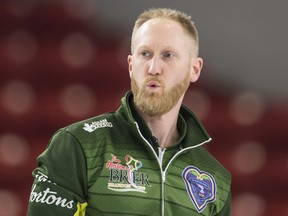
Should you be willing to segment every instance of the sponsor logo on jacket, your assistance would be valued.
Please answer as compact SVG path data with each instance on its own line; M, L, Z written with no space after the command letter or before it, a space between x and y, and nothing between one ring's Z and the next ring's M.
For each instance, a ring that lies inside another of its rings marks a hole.
M30 195L29 202L41 203L43 204L59 206L63 208L72 209L73 207L73 200L69 200L69 201L65 198L59 196L57 192L50 189L50 187L46 187L43 190L43 186L37 185L42 182L46 182L52 185L56 185L56 183L51 182L48 178L47 176L40 172L37 172L39 173L35 176L36 182L32 187L32 190Z
M83 129L86 131L90 132L90 133L94 131L99 128L112 127L113 127L113 124L112 123L107 121L107 119L103 119L99 121L95 121L89 124L90 123L84 123L84 125Z
M132 191L146 193L146 186L151 187L151 185L149 181L149 175L146 173L138 171L141 169L143 165L141 161L133 158L132 156L128 155L125 156L125 165L122 164L120 159L118 159L116 155L111 154L111 160L107 160L106 166L109 170L108 189L115 191L121 192L125 192Z

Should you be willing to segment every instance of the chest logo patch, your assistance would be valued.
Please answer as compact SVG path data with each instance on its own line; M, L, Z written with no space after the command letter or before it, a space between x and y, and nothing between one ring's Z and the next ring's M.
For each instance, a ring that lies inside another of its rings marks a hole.
M187 166L184 170L182 174L182 177L185 183L186 189L189 196L192 202L199 213L203 211L206 207L208 203L213 202L216 200L216 191L217 189L215 180L212 175L206 172L200 170L196 167L192 166Z
M108 189L111 190L119 192L127 192L132 191L137 192L146 193L146 188L151 186L148 174L140 171L143 165L141 161L136 159L129 155L126 155L123 162L116 156L112 154L111 155L111 159L107 161L106 166L106 168L109 169L109 172Z

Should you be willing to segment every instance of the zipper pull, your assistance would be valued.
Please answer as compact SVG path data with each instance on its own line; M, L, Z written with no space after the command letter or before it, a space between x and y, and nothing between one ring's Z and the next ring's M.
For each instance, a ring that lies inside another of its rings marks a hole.
M162 182L165 183L166 179L166 172L164 171L162 171Z
M161 167L162 170L163 168L162 167L163 159L166 148L162 149L159 147L158 148L158 156Z

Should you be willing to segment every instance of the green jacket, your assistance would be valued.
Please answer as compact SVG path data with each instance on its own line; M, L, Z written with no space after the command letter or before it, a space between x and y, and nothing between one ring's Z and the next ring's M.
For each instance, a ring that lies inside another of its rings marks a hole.
M106 113L93 118L76 123L61 129L54 134L46 149L37 159L38 167L32 172L35 178L32 188L27 215L32 216L85 216L114 216L119 215L136 216L170 216L175 215L230 216L230 193L231 177L228 171L205 150L202 145L212 140L193 113L185 107L181 107L177 125L180 136L179 142L172 147L160 150L159 145L146 124L134 109L132 101L132 93L128 92L122 100L122 104L116 112Z

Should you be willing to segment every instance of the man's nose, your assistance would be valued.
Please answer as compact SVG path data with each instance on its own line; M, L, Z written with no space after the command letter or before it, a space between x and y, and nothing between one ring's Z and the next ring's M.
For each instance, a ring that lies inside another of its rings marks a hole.
M148 74L151 75L159 75L162 73L161 69L162 71L161 64L161 60L159 59L155 56L150 60L149 65Z

